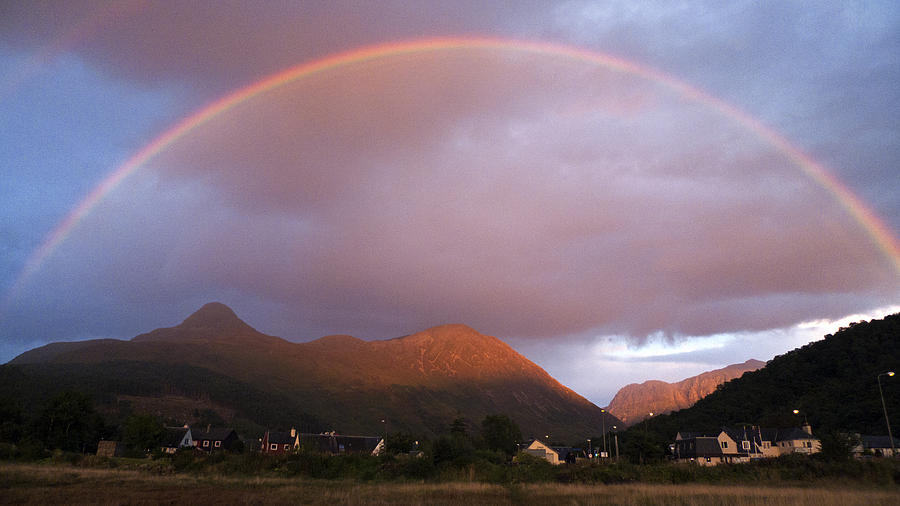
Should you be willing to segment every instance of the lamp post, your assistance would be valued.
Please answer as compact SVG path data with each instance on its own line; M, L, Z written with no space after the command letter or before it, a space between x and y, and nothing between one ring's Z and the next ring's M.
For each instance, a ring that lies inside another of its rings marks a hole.
M592 458L592 450L591 439L589 438L588 437L587 441L589 445L588 458Z
M892 370L884 373L878 374L876 378L878 383L879 391L887 428L892 450L892 458L896 456L896 451L886 408L882 387L880 381L881 376L887 376L891 377L895 374Z
M605 427L605 416L606 412L605 409L601 409L601 420L603 435L603 450L604 452L608 452L607 445L606 440L607 442L607 439Z
M619 452L617 434L617 427L615 424L612 428L614 432L615 451L616 455L616 462L618 462L619 458Z

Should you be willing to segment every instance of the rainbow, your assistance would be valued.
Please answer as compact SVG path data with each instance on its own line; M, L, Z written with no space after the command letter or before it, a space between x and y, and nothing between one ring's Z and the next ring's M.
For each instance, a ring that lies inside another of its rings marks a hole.
M820 164L761 122L739 109L696 88L656 70L604 54L555 43L489 38L434 38L374 45L328 56L321 59L297 65L267 77L217 100L176 124L127 160L98 185L56 228L28 260L21 274L10 290L7 300L11 299L28 278L40 269L41 265L103 198L137 169L194 129L213 120L235 106L288 83L336 68L398 55L465 49L504 50L570 58L643 78L660 84L683 96L713 108L759 136L788 158L816 183L828 191L849 215L862 227L900 276L900 245L890 229L849 189Z

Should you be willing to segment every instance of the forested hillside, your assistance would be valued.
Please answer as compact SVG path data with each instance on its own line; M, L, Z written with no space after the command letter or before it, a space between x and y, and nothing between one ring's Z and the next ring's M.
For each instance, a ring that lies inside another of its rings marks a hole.
M881 376L886 405L893 422L892 429L895 435L900 433L900 351L900 313L878 320L852 324L825 338L774 358L764 367L725 384L690 408L656 418L629 431L641 431L659 441L671 441L679 430L713 430L724 425L747 424L766 426L799 426L806 418L817 435L836 431L887 434L876 376L887 371L898 371L898 376Z

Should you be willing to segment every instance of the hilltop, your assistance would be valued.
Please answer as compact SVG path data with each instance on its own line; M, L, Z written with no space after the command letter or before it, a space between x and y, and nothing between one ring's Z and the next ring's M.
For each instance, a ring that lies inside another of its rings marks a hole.
M303 426L305 430L336 430L346 433L378 433L402 430L424 435L441 433L452 420L461 418L475 425L488 414L507 413L521 426L524 435L550 434L559 439L579 438L596 431L603 416L608 427L618 421L562 384L496 337L486 336L465 325L442 325L406 336L382 341L365 341L349 336L329 336L305 343L294 343L258 332L223 304L209 303L174 327L153 330L127 341L103 340L51 344L23 353L5 366L3 373L12 385L43 384L52 389L64 386L87 388L109 403L125 398L158 399L165 395L186 399L207 399L210 408L261 427Z

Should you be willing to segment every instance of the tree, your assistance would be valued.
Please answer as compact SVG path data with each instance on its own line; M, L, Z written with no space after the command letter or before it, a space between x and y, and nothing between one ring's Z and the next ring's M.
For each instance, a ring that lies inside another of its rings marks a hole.
M408 453L414 449L417 441L415 439L413 435L407 432L397 432L392 434L388 434L385 438L385 448L387 452L391 454Z
M95 412L92 400L88 395L77 391L64 391L52 398L40 413L36 421L35 432L48 448L70 451L85 451L95 445L103 428L103 422L99 415Z
M450 427L450 432L452 436L468 437L467 431L468 427L465 419L460 417L453 420Z
M133 414L123 423L123 441L130 450L136 454L142 454L161 446L162 441L165 435L165 429L162 423L153 416L144 414Z
M24 423L24 415L20 404L13 397L0 397L0 442L17 443L24 433L23 421Z
M485 443L489 449L502 452L509 456L514 455L518 449L518 444L522 437L519 426L505 414L487 415L482 422L482 433Z
M857 437L842 433L834 431L825 434L820 437L821 447L821 457L827 460L840 462L850 460L853 447L861 443Z

